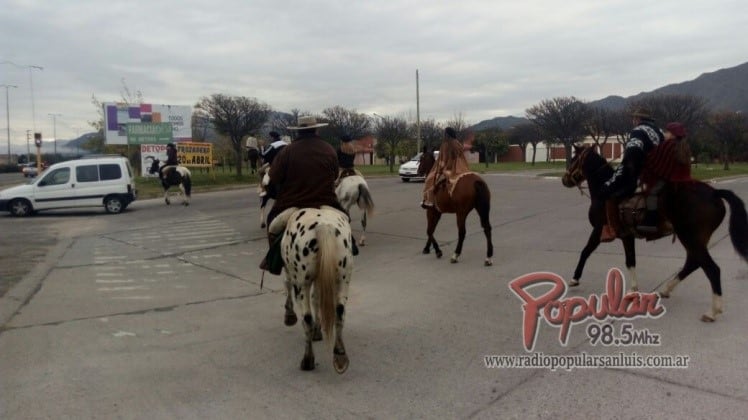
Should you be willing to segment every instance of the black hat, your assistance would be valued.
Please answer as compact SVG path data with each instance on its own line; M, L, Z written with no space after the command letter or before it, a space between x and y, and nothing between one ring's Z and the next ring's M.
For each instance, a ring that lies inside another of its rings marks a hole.
M271 131L268 135L274 139L279 140L280 138L280 137L279 133L275 132L276 131Z
M346 134L341 137L341 142L346 143L351 142L353 140L351 136Z
M445 130L445 135L448 137L455 139L457 138L456 131L451 127L447 127Z
M170 143L167 144L167 148L169 147L174 148L176 147L175 144L170 142Z

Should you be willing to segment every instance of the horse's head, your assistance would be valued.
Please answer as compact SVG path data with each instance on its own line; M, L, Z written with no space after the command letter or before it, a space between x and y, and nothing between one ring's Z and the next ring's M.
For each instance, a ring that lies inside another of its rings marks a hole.
M574 155L570 162L569 166L562 178L562 184L568 188L579 187L585 179L584 166L587 159L590 155L594 153L594 148L587 146L580 146L574 145Z
M152 163L148 171L150 173L148 174L153 174L158 173L160 164L160 160L155 158L154 158Z

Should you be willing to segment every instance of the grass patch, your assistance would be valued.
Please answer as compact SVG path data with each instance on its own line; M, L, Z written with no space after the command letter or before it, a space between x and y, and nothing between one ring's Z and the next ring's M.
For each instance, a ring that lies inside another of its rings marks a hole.
M241 178L234 171L219 169L211 173L197 169L192 169L193 191L201 192L240 187L244 187L257 184L258 180L257 175L249 175L244 169ZM470 164L471 170L480 173L529 171L541 171L537 176L561 177L565 171L565 162L537 162L533 165L523 162L490 163L487 168L484 163ZM725 171L722 164L701 164L692 167L692 174L696 179L703 180L744 175L748 175L748 163L734 163L730 165L730 170ZM143 199L160 197L164 194L158 179L152 178L136 177L139 198ZM399 164L395 166L392 173L387 165L359 165L355 167L365 176L386 176L397 177Z

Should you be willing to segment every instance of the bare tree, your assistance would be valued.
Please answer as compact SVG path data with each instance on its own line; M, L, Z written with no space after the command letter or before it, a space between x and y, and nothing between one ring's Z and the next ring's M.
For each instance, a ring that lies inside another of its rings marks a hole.
M566 157L566 166L569 167L570 162L572 155L572 145L583 138L585 134L585 127L589 118L588 106L573 96L571 97L559 97L544 101L526 110L526 117L540 128L551 137L551 140L555 140L564 146Z
M445 124L445 127L452 127L456 131L457 135L457 139L464 143L469 134L468 130L469 124L466 120L462 112L455 114L452 119L448 120Z
M374 129L377 139L377 144L376 146L378 154L387 158L390 172L394 172L394 166L397 149L401 142L409 138L410 133L407 122L404 118L396 117L382 116L376 121Z
M663 125L670 122L676 121L682 123L687 129L691 130L695 129L706 120L708 112L705 99L694 95L670 94L662 94L660 95L652 95L630 102L627 106L628 113L638 108L644 108L650 111L656 122Z
M623 109L611 111L610 117L610 128L613 135L619 144L626 145L632 126L632 120L629 110Z
M334 138L334 144L338 144L341 137L345 135L349 136L354 139L358 139L364 136L370 132L371 121L368 115L347 109L341 106L335 106L326 109L322 112L324 119L330 123L330 131Z
M289 126L296 126L299 115L311 115L311 112L301 110L294 108L289 113L273 112L268 133L262 133L268 135L270 130L277 132L282 136L287 136L291 138L296 134L294 131L288 129Z
M748 133L748 126L745 116L741 113L726 111L722 111L710 115L706 123L708 128L713 134L713 139L718 148L723 165L724 170L729 170L729 163L734 156L745 144Z
M433 119L428 119L420 122L420 127L422 146L426 147L430 150L433 148L438 148L444 136L443 127ZM410 129L415 133L416 129L415 124Z
M587 135L591 137L600 151L602 151L609 138L615 136L616 126L615 128L614 112L606 108L598 107L590 107L589 112L589 121L585 128Z
M225 135L230 139L236 156L237 168L237 175L242 176L242 157L243 147L242 140L248 135L256 134L268 120L271 112L270 106L254 98L240 97L232 97L221 94L214 94L209 97L203 97L196 105L196 112L207 115L218 133Z

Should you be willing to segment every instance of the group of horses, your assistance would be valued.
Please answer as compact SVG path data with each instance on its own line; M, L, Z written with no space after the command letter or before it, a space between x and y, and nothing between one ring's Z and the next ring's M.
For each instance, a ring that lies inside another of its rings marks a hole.
M301 370L312 370L315 366L312 342L334 335L333 366L338 373L344 373L349 363L342 337L348 290L353 269L353 239L349 216L329 207L289 209L280 214L267 229L273 232L283 232L281 251L285 264L287 297L285 307L285 324L290 326L297 322L294 300L301 309L306 341L305 353L301 363ZM703 182L691 181L686 183L670 184L660 193L662 213L672 226L672 232L686 250L686 260L683 267L660 291L661 296L668 297L681 281L698 268L703 269L710 283L713 296L711 309L702 316L702 321L714 321L722 311L720 270L709 253L708 244L710 237L721 224L726 214L725 200L730 207L729 232L734 248L742 258L748 261L748 216L743 202L732 191L714 188ZM493 249L490 218L491 193L486 182L476 173L469 172L444 182L436 182L433 207L427 208L427 241L422 253L429 254L432 247L438 259L443 254L433 234L443 213L456 213L458 240L450 261L455 264L460 256L466 234L466 217L475 208L486 238L487 248L484 266L492 265ZM569 286L578 286L586 260L600 243L600 235L606 220L605 201L600 198L600 189L613 173L613 167L591 147L575 147L575 154L562 178L563 186L581 188L586 180L591 200L588 217L593 229L580 257ZM367 218L373 211L374 205L367 183L362 176L352 175L342 179L335 190L340 202L349 213L352 208L360 208L363 232L358 243L365 246ZM650 240L662 237L663 233L644 236L636 233L635 226L627 226L618 233L625 250L625 262L633 281L632 290L639 290L636 276L635 239L640 238ZM261 227L265 227L264 208L271 197L269 193L261 198ZM266 184L270 181L266 178L261 181Z

